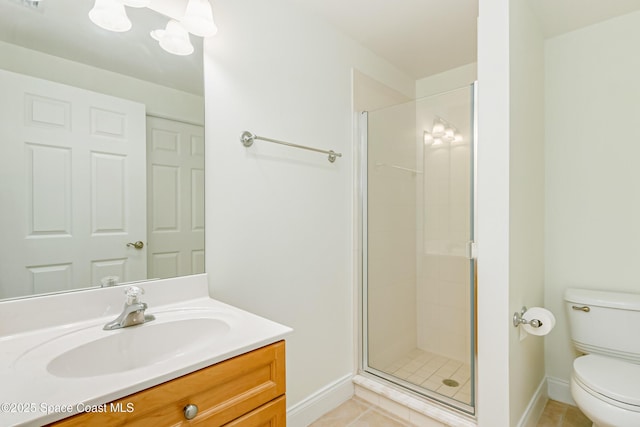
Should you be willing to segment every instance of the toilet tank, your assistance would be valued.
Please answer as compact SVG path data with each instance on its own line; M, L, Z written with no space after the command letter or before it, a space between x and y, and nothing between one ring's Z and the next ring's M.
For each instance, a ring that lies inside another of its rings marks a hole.
M568 317L572 342L578 350L584 353L593 353L623 359L640 364L640 294L623 293L570 288L565 291L564 299Z

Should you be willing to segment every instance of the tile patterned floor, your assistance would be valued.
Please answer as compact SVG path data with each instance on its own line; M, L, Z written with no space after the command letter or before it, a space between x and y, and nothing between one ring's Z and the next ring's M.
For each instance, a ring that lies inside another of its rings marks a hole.
M372 405L364 401L354 397L332 411L326 414L318 420L311 424L309 427L408 427L408 424L400 420L396 419L391 415Z
M412 427L412 425L396 418L373 405L354 397L313 423L308 427ZM591 427L592 423L575 407L551 400L547 404L536 427Z
M470 378L470 365L433 353L418 349L414 349L406 355L398 359L382 370L397 377L438 393L465 403L470 404L470 389L471 385ZM456 386L450 386L443 383L445 379L453 380L459 384Z
M538 422L537 427L591 427L592 423L578 408L555 401L549 399L541 417Z

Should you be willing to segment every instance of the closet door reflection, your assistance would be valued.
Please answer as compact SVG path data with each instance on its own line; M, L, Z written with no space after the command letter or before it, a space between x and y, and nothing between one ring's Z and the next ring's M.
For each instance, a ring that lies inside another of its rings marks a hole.
M472 413L474 401L473 307L474 263L469 254L473 237L473 87L466 88L367 113L366 172L365 239L364 280L364 370L401 386Z

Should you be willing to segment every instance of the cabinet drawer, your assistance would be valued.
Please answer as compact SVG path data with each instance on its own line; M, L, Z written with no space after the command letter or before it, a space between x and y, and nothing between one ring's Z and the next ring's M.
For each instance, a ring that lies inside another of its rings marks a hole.
M57 427L88 426L112 426L143 427L177 426L195 424L201 419L207 426L221 426L284 394L285 390L285 342L282 341L236 357L115 401L106 407L134 408L132 412L112 412L80 414L53 424ZM190 421L184 417L184 407L190 404L197 405L199 414Z
M283 396L271 402L270 402L251 412L225 425L224 427L286 427L286 401L285 396ZM206 422L204 424L208 425Z

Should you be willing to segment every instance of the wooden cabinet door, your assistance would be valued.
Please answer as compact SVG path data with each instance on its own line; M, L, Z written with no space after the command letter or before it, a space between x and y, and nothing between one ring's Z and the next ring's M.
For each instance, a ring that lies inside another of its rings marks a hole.
M286 427L286 404L285 395L279 398L262 406L251 412L225 425L224 427ZM203 425L207 425L205 420Z
M107 427L116 426L139 427L168 427L192 425L222 426L248 413L261 406L272 402L285 394L285 342L281 341L273 344L233 358L107 404L108 407L133 408L131 412L113 412L80 414L51 425L58 427L83 427L92 426ZM190 404L197 405L199 414L191 420L187 420L184 415L184 408ZM252 420L259 420L261 416L257 416ZM264 424L245 424L259 426Z

